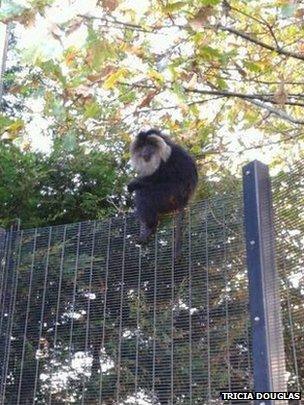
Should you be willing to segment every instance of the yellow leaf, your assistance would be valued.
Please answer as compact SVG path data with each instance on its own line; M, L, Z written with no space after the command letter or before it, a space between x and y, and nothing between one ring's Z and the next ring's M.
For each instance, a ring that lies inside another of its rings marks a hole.
M162 74L157 71L153 69L151 69L148 73L148 75L152 80L162 83L164 82L164 78Z
M19 120L16 121L7 127L6 130L10 133L16 133L23 129L24 128L24 124L23 121Z
M104 80L103 87L107 90L112 89L116 84L118 81L126 77L128 73L128 70L124 68L122 68L109 75L105 81Z

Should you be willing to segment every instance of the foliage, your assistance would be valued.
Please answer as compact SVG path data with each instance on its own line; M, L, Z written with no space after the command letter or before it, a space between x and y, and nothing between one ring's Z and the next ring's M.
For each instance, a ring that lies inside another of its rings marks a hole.
M23 228L53 224L68 223L86 219L102 218L116 211L118 207L123 205L122 190L125 180L125 175L111 154L95 150L87 152L79 146L72 150L68 150L58 141L52 153L48 156L42 154L27 152L22 152L16 147L10 144L0 144L0 160L1 182L0 186L1 226L8 227L14 219L19 218Z
M147 0L141 4L127 5L122 0L90 2L63 15L60 10L69 5L58 1L31 1L27 6L4 2L2 20L25 26L22 32L40 32L43 39L31 37L31 43L24 42L16 49L22 66L28 70L13 75L14 85L9 91L17 99L37 100L41 107L39 118L47 121L47 130L61 137L71 132L80 133L88 140L98 140L114 126L123 124L129 133L146 125L156 125L173 133L190 148L193 154L200 160L207 155L207 161L225 159L235 152L226 136L238 138L240 150L253 147L246 140L250 128L263 135L252 145L275 147L286 143L285 155L290 146L303 141L303 69L304 52L302 43L304 10L302 4L288 0L256 1L233 0L229 1L210 0L180 1ZM28 135L28 121L35 120L35 114L27 102L29 109L23 117L24 125L10 116L5 118L13 121L0 123L4 136Z

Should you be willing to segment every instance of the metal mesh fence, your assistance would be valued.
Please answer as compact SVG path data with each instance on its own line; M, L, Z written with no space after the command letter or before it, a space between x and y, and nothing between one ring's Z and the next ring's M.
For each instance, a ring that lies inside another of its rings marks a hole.
M304 165L300 163L294 166L291 170L278 176L273 180L274 200L274 218L276 234L276 259L280 280L281 304L283 319L284 335L287 369L288 391L304 391Z
M253 389L251 333L248 305L248 285L246 263L242 195L235 194L194 204L187 210L181 262L175 263L173 255L175 227L174 218L168 217L147 247L139 247L135 242L139 227L133 216L112 218L108 221L97 221L27 230L5 232L0 229L0 378L0 404L133 404L144 405L221 403L219 396L220 391L244 391ZM290 172L278 176L273 180L276 247L276 260L279 278L273 277L275 273L267 271L264 276L268 325L279 324L280 313L268 309L276 305L276 294L271 291L279 285L284 328L285 354L280 349L280 336L268 336L270 361L278 381L272 386L284 386L283 364L286 358L288 389L296 391L303 389L304 373L304 279L303 275L304 253L304 167L300 165ZM272 242L260 235L264 253L271 262ZM261 208L266 228L271 230L266 206ZM273 265L265 261L266 268Z
M0 345L1 379L0 404L61 404L65 403L88 404L201 404L219 403L219 391L240 391L252 389L247 286L241 196L232 195L195 204L188 209L183 239L182 260L176 265L173 257L174 235L174 222L170 216L147 247L139 247L135 242L138 226L133 216L113 218L109 221L88 222L8 233L5 242L1 273L1 341Z

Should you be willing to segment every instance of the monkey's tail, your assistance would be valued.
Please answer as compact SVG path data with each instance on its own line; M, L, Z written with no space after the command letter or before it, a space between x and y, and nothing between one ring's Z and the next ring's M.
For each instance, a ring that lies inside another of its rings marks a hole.
M181 209L177 214L175 218L176 226L175 225L174 242L174 258L175 262L179 262L181 260L182 252L183 233L185 216L185 209Z

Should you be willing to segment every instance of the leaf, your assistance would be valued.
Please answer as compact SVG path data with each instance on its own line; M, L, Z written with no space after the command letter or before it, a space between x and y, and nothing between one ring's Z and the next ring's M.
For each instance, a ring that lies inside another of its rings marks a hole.
M86 61L90 67L98 71L104 62L115 59L117 55L114 44L110 44L107 40L100 40L99 38L95 38L96 33L89 35L89 43L87 51Z
M66 31L65 32L67 36L68 36L78 29L82 24L83 23L83 19L79 17L78 17L71 21Z
M153 69L150 69L148 72L148 76L153 80L159 83L164 83L165 80L164 79L163 75L157 71Z
M75 149L77 144L76 139L76 135L72 132L68 132L63 139L63 147L65 150L70 152L74 150Z
M209 46L204 46L200 48L199 53L201 57L206 60L212 61L215 59L220 59L221 57L221 53L216 49Z
M286 103L288 94L287 93L285 89L284 83L283 80L280 84L278 89L275 93L273 98L276 103L280 105L284 105Z
M66 64L69 66L72 65L78 55L78 51L75 48L71 48L67 50L64 56Z
M120 69L119 69L114 73L108 76L106 80L104 81L103 86L106 90L112 89L116 84L118 81L126 77L129 72L128 71L126 68L122 68Z
M146 96L142 101L139 106L139 108L145 107L149 105L153 99L158 93L159 91L157 90L155 91L153 91L147 94Z
M260 65L254 62L248 61L244 60L246 61L243 61L244 66L248 68L248 70L249 70L255 73L259 73L259 72L263 71L263 70Z
M169 4L166 5L162 7L162 10L166 13L171 13L179 10L187 4L186 2L181 1L177 1L177 2Z
M297 7L296 4L289 3L291 4L286 4L281 6L281 13L283 18L289 18L293 16L295 12Z
M1 134L2 130L6 130L7 127L11 124L12 120L9 118L5 116L1 115L0 116L0 132Z
M200 0L200 4L203 4L205 6L214 6L220 3L222 1L220 0Z
M102 0L101 3L102 7L107 10L111 12L115 10L118 6L119 5L119 1L117 0Z
M84 111L84 114L86 118L97 118L99 117L101 113L101 109L99 104L95 101L87 103L86 103Z
M216 81L219 89L222 90L227 90L228 88L228 86L225 80L221 78L217 78Z
M108 65L106 66L99 71L101 72L90 74L87 77L87 78L90 82L94 82L98 81L103 78L104 78L110 74L111 73L115 72L117 68L113 65Z
M173 91L181 100L185 100L186 96L186 93L184 88L181 84L175 83L172 85L172 89Z
M201 8L193 19L189 21L190 26L194 29L196 29L204 27L209 20L209 16L210 18L214 13L214 8L211 6L205 6Z
M11 124L6 128L6 131L12 134L16 134L17 133L24 128L24 122L20 119L17 120Z

